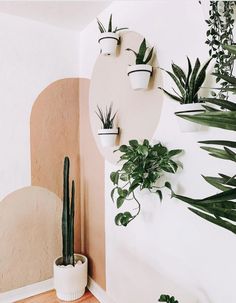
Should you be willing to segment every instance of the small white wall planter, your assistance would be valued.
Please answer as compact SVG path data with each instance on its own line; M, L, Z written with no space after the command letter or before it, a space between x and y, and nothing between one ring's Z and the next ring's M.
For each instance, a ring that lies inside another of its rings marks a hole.
M116 145L116 139L119 133L119 128L115 128L111 129L100 129L98 130L98 134L100 138L101 145L104 147L112 147Z
M98 41L100 45L101 53L103 55L115 55L116 53L117 46L119 43L119 34L117 33L107 32L103 32L105 33L101 33L99 38Z
M179 104L176 109L177 111L174 113L176 114L193 115L204 112L204 110L201 105L201 103L191 103L189 104ZM180 117L176 117L180 128L181 132L192 132L201 131L202 129L202 125L189 121Z
M78 299L83 296L87 282L88 277L87 273L87 269L88 263L87 258L83 255L79 254L75 254L75 260L78 263L74 266L70 265L65 266L61 265L62 257L57 258L54 263L54 288L56 289L56 293L57 297L61 300L68 301L72 301Z
M152 73L152 67L151 65L143 64L136 64L138 65L134 65L128 66L127 70L127 74L129 77L131 86L133 90L144 90L148 88L150 77Z

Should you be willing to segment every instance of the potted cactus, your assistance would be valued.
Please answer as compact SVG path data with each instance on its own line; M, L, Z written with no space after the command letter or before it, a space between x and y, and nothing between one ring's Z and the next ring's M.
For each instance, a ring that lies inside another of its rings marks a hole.
M112 147L116 145L116 139L119 133L119 128L114 127L114 120L116 116L117 112L113 113L112 112L112 105L111 103L108 109L107 106L104 112L97 104L97 112L95 112L99 119L102 125L102 128L98 130L98 134L100 138L101 145L104 147Z
M148 88L150 77L152 73L152 66L148 64L151 61L153 53L154 48L149 49L146 45L146 41L145 37L140 45L138 52L135 51L129 48L125 50L133 52L136 58L135 65L132 65L128 66L127 70L127 74L129 77L132 89L137 90L143 90Z
M120 42L119 31L124 30L129 28L119 28L115 27L113 30L112 21L112 15L111 13L109 21L108 30L106 30L106 29L99 19L97 19L98 26L100 31L100 36L98 40L101 50L101 54L106 55L115 55L116 53L117 46Z
M60 300L69 301L75 300L79 298L84 294L87 283L87 258L83 255L74 253L74 219L75 197L75 187L74 180L72 181L71 196L70 200L69 178L69 174L70 162L68 157L65 157L64 161L63 184L63 201L62 224L62 256L58 258L54 261L54 287L56 291L57 296Z

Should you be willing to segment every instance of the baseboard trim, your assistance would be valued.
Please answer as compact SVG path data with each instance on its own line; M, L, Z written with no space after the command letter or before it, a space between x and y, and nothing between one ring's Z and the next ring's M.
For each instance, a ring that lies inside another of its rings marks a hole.
M3 303L11 303L42 293L50 290L53 289L53 279L49 279L40 282L25 286L25 287L20 288L9 291L8 292L0 293L0 302Z
M88 284L87 286L90 291L100 302L101 303L115 303L107 294L107 292L102 288L90 277L88 279Z

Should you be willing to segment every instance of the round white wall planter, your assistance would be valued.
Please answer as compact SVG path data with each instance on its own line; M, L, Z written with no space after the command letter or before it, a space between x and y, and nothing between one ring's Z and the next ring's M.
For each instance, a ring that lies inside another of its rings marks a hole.
M117 46L119 42L119 34L110 32L106 32L101 34L98 40L99 44L100 44L101 54L106 55L115 55L116 53Z
M88 262L85 256L79 254L75 254L75 259L78 263L74 266L70 265L65 266L61 265L62 257L57 258L54 263L54 288L56 289L56 293L57 297L61 300L68 301L72 301L78 299L84 295L85 289L87 285L87 270Z
M102 129L98 130L98 134L100 139L101 145L104 147L112 147L116 145L116 140L118 133L119 135L119 130L118 128L115 128L111 129Z
M204 112L204 110L201 105L201 103L193 103L189 104L180 104L176 107L176 111L175 114L193 115ZM179 117L177 117L178 122L180 130L183 132L194 132L202 130L202 125L187 120Z
M134 65L128 66L127 70L127 74L129 77L132 89L137 90L144 90L148 88L148 86L151 74L152 74L152 67L151 65L139 64L138 65Z

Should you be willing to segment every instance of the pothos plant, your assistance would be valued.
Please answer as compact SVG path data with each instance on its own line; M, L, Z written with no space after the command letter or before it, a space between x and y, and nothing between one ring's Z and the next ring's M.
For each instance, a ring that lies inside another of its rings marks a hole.
M121 145L115 152L119 151L121 154L119 162L123 162L122 168L110 174L110 178L114 186L111 192L111 197L114 203L115 202L118 209L119 209L123 206L125 201L135 200L137 207L134 212L127 211L118 213L115 218L116 225L121 225L126 226L139 215L141 209L141 205L135 193L136 189L142 190L146 189L153 193L157 193L162 200L161 187L156 186L156 183L163 174L165 172L174 174L177 170L180 164L171 159L183 151L179 149L169 150L160 143L153 145L152 146L146 138L141 144L136 140L130 140L128 145Z
M214 67L216 78L216 82L220 84L221 89L219 91L218 97L222 99L227 99L228 97L227 91L224 90L227 86L227 81L218 76L218 74L231 76L233 69L233 63L234 55L228 52L229 51L222 46L226 44L229 45L233 45L233 32L235 20L234 19L234 9L236 1L210 1L210 5L209 18L206 22L208 26L206 44L210 45L209 46L209 55L213 58L215 58L215 63ZM218 95L214 92L212 92L213 97L214 96Z
M167 294L162 294L159 299L158 302L174 303L179 303L175 298L174 296L166 295Z

